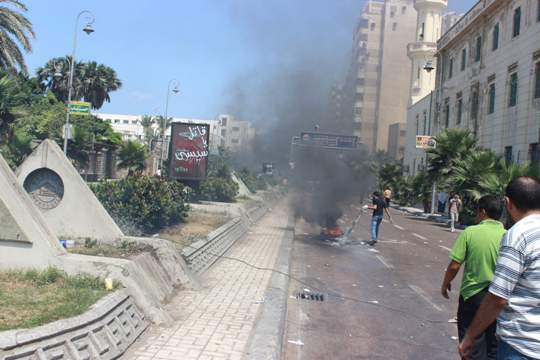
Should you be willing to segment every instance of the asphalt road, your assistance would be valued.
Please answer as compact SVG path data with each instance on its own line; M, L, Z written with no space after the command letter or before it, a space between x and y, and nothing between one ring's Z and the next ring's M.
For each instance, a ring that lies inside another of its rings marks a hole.
M413 359L447 360L459 359L457 353L456 324L448 321L455 317L461 274L455 279L450 300L444 299L439 293L444 271L449 261L448 253L458 233L452 233L440 225L392 211L394 225L385 221L381 226L379 243L373 248L360 242L369 239L370 213L363 213L351 236L349 245L340 246L322 241L311 235L317 233L317 229L305 224L297 225L292 257L291 274L302 283L291 279L283 344L283 359ZM345 215L343 227L347 227L361 211L359 206L351 206ZM312 295L323 294L323 301L304 299L298 293Z

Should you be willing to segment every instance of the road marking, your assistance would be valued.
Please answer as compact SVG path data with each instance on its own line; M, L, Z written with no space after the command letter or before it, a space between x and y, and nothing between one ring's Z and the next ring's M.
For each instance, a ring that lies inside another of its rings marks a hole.
M427 238L423 236L416 233L412 233L412 235L422 240L428 240Z
M381 263L386 267L389 269L393 269L394 268L393 265L392 265L385 260L383 256L377 255L376 256Z
M453 250L445 246L441 245L438 246L443 249L448 251L452 251Z
M403 231L404 230L406 229L401 226L396 224L393 225L393 226L398 229Z
M408 284L409 288L412 290L428 303L434 308L438 311L441 312L444 310L432 301L429 298L422 289L414 285Z
M390 239L388 240L379 240L380 243L386 243L401 244L405 244L409 242L405 240L400 240Z

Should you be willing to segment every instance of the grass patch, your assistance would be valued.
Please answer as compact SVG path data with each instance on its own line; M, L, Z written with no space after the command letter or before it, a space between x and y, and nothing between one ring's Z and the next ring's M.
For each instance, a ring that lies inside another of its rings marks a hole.
M143 252L153 251L153 249L150 245L138 244L136 242L128 241L124 241L118 246L114 246L106 244L98 244L96 240L90 241L88 240L83 244L67 249L67 252L85 255L119 258L125 258L123 259L131 258Z
M105 289L103 278L82 274L70 276L61 270L52 267L42 271L35 270L19 271L6 271L0 272L0 331L22 328L30 328L38 326L54 321L79 315L83 313L98 300L109 292ZM113 287L117 288L119 284L115 283Z
M229 220L229 217L223 214L197 211L191 211L186 221L186 222L163 230L160 234L161 238L169 240L173 242L181 249L200 239L205 238L209 233L223 225Z

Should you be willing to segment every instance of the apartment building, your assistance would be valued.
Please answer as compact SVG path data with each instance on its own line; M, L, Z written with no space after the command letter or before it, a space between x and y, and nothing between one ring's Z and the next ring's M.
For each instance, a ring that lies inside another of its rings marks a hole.
M228 149L232 152L252 151L254 146L256 131L251 125L250 121L242 121L235 118L233 115L221 114L217 118L220 130L220 145Z
M409 92L410 63L407 58L406 44L414 40L416 25L416 14L412 0L388 0L384 1L368 0L363 10L354 32L352 58L344 89L353 107L353 114L354 132L367 147L371 151L382 150L386 151L388 146L389 125L396 123L405 123Z

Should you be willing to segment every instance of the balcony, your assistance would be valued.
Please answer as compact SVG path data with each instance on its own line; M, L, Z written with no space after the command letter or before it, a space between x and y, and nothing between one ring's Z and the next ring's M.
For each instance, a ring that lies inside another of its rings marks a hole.
M409 56L420 53L423 54L435 55L437 48L437 44L434 42L416 42L414 43L409 43L407 46L407 52Z

